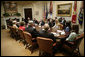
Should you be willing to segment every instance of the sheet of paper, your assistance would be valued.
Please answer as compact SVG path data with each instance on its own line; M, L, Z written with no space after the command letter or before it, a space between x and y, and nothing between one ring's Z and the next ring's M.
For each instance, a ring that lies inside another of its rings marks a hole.
M52 32L51 33L55 35L53 36L60 36L59 33Z

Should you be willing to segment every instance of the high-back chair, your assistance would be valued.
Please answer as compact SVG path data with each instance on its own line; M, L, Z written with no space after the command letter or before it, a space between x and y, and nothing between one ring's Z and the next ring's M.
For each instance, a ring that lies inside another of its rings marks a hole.
M37 37L37 42L39 46L39 55L43 55L41 53L41 51L43 51L51 55L55 55L53 53L53 40L48 38L41 37Z
M23 31L24 30L18 29L19 33L21 39L24 40L24 36Z
M79 46L81 42L81 41L84 37L84 33L82 33L82 35L81 33L79 37L78 35L74 41L65 41L65 42L63 46L66 50L67 48L67 52L68 50L71 54L72 52L72 55L75 55L75 52L76 51L78 52L76 54L79 55L80 55Z
M26 32L24 32L25 40L27 44L26 47L27 48L31 50L31 53L33 53L33 50L37 48L37 42L32 42L32 35L30 33Z
M12 35L12 36L14 39L16 35L15 32L15 28L13 27L11 27Z
M10 32L9 30L10 34L10 37L13 37L13 33L12 26L9 26Z
M20 37L20 41L22 41L25 46L26 43L24 33L24 31L20 29L18 29L18 33Z
M14 37L16 38L17 37L17 33L16 28L11 28L13 29Z
M75 31L78 35L79 31L79 25L78 24L74 24L73 26L72 24L72 30L76 30Z

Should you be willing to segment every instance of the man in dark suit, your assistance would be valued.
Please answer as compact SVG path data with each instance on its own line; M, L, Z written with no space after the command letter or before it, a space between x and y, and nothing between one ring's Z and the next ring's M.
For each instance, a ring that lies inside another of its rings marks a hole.
M44 29L40 31L39 32L40 35L38 36L41 37L49 38L52 39L55 43L56 41L56 39L52 33L48 32L49 26L50 25L46 24L44 25Z
M60 23L64 26L64 30L66 27L66 22L65 18L62 18L62 22Z
M45 23L42 19L41 24L41 26L44 26Z
M36 24L39 24L39 22L34 18L33 22Z
M9 18L9 26L13 26L13 20Z
M28 27L25 28L25 31L29 32L32 36L32 38L36 38L38 35L39 34L38 31L37 32L34 26L33 28L33 21L29 21L29 23ZM35 39L34 41L36 41Z

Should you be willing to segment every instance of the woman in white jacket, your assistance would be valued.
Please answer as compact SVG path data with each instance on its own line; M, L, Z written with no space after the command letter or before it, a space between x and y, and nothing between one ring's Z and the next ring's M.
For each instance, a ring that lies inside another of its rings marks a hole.
M58 19L56 19L55 23L56 24L52 27L53 31L61 30L63 27L63 25L59 23Z

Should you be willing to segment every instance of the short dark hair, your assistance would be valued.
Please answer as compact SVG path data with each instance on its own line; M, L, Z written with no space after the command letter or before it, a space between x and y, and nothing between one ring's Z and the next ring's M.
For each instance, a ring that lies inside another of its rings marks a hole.
M24 26L26 24L24 22L20 22L20 26Z
M72 32L75 32L75 30L72 30Z

